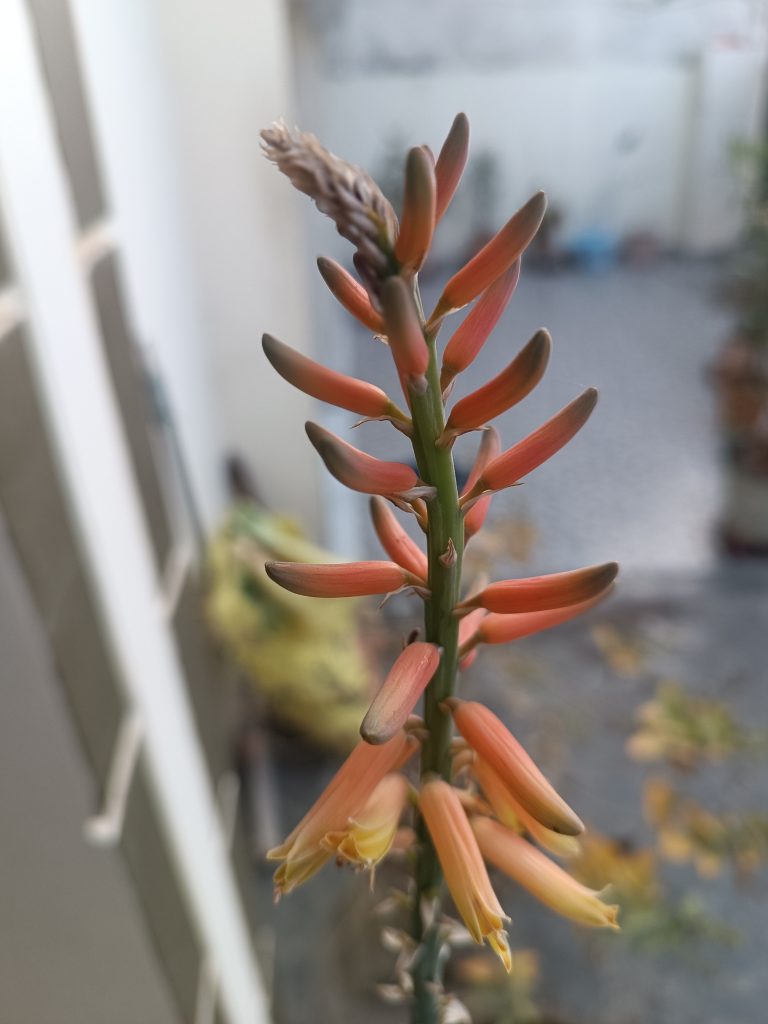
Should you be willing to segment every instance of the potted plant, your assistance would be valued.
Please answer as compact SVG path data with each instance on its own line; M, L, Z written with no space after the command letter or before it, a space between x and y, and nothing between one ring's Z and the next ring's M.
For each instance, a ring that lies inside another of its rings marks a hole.
M740 147L739 154L751 172L752 180L748 195L745 238L736 258L732 277L727 289L727 298L739 313L734 332L725 343L711 368L711 376L717 399L718 418L723 437L723 452L725 468L725 494L719 530L722 547L730 555L768 556L768 142L756 146Z

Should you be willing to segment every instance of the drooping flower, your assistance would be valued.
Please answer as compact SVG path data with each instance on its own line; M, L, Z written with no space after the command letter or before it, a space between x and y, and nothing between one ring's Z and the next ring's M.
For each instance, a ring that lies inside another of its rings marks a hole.
M374 384L342 374L312 360L266 333L262 342L265 354L272 365L281 376L296 388L317 399L366 417L377 418L394 417L406 423L406 417L383 391Z
M469 365L476 357L503 313L519 281L521 265L519 260L514 262L510 268L488 287L475 304L449 340L444 351L441 374L441 390L445 391L455 377Z
M577 837L559 833L545 827L524 808L502 781L487 761L475 755L471 766L472 772L482 788L484 794L499 821L508 828L515 829L522 827L544 848L559 857L573 857L580 851L580 843Z
M398 830L399 821L406 803L409 785L405 777L397 772L385 776L378 784L363 807L352 815L343 829L326 834L322 841L323 846L334 853L338 860L359 869L372 869L389 853Z
M378 336L384 335L385 331L383 319L378 311L373 306L366 290L356 279L334 260L322 256L317 259L317 265L323 279L331 292L346 310Z
M284 841L267 853L267 859L282 861L274 875L276 897L289 893L313 875L333 854L326 841L326 836L346 830L350 819L362 811L371 795L384 777L402 766L416 749L417 742L401 731L388 742L379 746L373 746L363 741L358 743L314 805Z
M475 256L448 281L431 318L432 322L436 322L451 311L460 309L486 289L512 266L531 242L541 224L546 208L546 195L541 191L534 194L510 219L507 223Z
M482 607L491 612L505 614L541 612L581 604L603 593L614 580L618 572L618 564L613 562L581 569L535 577L507 580L490 584L479 592L470 596L456 606L459 611L473 608Z
M481 854L456 790L445 781L435 778L423 784L419 797L419 805L443 869L447 885L457 909L474 941L480 944L486 939L502 961L507 971L511 971L511 957L503 922L508 920L493 890Z
M361 734L366 741L373 744L379 744L387 741L404 725L424 690L434 675L440 662L440 648L432 643L418 641L408 645L397 658L371 705L361 725Z
M445 701L450 708L459 731L473 750L490 765L505 785L530 815L550 830L567 835L578 835L584 831L583 823L554 789L521 745L492 711L480 703L460 700L454 697Z
M369 174L325 149L316 137L310 133L290 130L284 122L278 121L261 132L265 153L290 180L295 187L312 198L320 211L333 219L339 233L356 246L355 264L370 294L376 296L382 279L389 273L397 229L397 219L390 204Z
M582 925L620 929L617 922L618 906L604 903L599 893L581 884L527 841L502 825L483 816L472 820L472 827L483 855L486 859L529 891L539 900L556 912Z
M589 387L585 392L539 428L488 464L472 489L463 496L462 500L465 505L487 490L496 491L512 486L555 454L576 434L587 421L597 402L597 390Z
M370 561L349 563L317 564L298 562L273 562L266 563L265 569L269 577L285 589L302 596L326 598L355 597L391 593L405 587L423 588L425 580L412 574L393 562L381 561Z
M388 556L408 571L426 581L428 573L428 564L426 555L410 537L401 525L387 502L379 496L372 496L370 503L371 518L378 538Z
M413 274L420 269L429 250L436 221L436 208L437 188L435 164L433 157L422 147L414 147L409 151L406 163L403 206L399 229L394 251L395 258L406 273Z
M406 501L419 497L432 497L436 489L425 484L410 467L403 464L380 460L350 445L329 431L309 421L305 427L307 435L331 474L349 488L364 493L398 497Z
M545 372L551 349L551 339L549 333L542 329L537 332L520 352L503 371L479 389L457 402L450 413L443 437L448 442L459 434L482 426L519 402L536 386Z

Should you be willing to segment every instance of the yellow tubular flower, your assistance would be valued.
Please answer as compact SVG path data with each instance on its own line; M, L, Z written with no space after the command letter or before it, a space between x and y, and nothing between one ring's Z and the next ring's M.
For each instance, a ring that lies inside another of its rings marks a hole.
M523 838L489 818L479 817L472 820L472 827L483 856L495 866L521 885L543 903L559 914L583 925L619 929L617 921L618 906L605 904L599 897L599 893L581 884Z
M362 741L356 746L314 805L281 845L267 852L267 859L282 861L274 876L276 898L288 893L311 877L331 856L333 851L324 844L325 837L330 833L346 830L350 819L361 811L384 776L402 766L415 750L417 743L401 731L388 742L378 746L372 746Z
M408 783L404 776L397 774L388 774L377 786L360 812L350 818L345 829L326 834L321 845L336 854L338 860L361 869L371 869L387 855L394 841L401 815L407 799Z
M420 807L443 869L447 885L457 909L473 939L480 945L485 938L498 955L507 971L511 971L511 956L503 924L508 920L492 888L481 854L456 790L443 780L435 779L423 785L419 799Z
M540 845L558 857L572 857L580 852L580 843L577 837L564 835L547 828L530 815L504 784L492 767L480 757L475 756L472 767L473 774L479 783L498 820L507 827L516 830L521 826Z

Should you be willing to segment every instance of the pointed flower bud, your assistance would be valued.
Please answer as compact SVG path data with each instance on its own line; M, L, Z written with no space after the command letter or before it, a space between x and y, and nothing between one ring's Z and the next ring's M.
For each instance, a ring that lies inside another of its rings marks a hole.
M415 273L420 269L430 248L435 225L436 187L435 161L423 147L414 147L409 152L406 163L403 207L399 230L394 252L396 260L406 272Z
M423 393L426 389L426 374L429 364L429 349L425 340L420 319L409 285L401 277L395 276L387 279L382 286L382 303L387 334L391 350L399 373L417 393Z
M617 922L618 906L604 904L599 893L584 886L524 839L488 818L475 818L472 826L483 856L555 912L579 924L620 930Z
M511 958L503 922L508 920L493 890L476 840L455 789L439 778L427 782L422 788L419 799L420 808L439 858L449 890L457 909L474 941L480 944L486 939L502 961L507 971L511 971Z
M387 502L379 496L373 496L370 503L371 516L377 536L385 551L393 561L425 582L428 575L428 564L426 556L401 525Z
M324 841L326 836L345 829L349 820L362 810L379 783L387 774L400 768L414 752L418 744L401 731L387 743L377 747L360 741L313 806L282 844L266 853L268 859L281 861L274 878L276 896L287 894L314 874L332 855Z
M613 588L612 582L595 596L587 600L560 608L516 614L488 614L481 620L473 634L474 643L500 644L518 640L564 623L583 614L604 600Z
M558 857L573 857L580 852L580 843L577 837L561 834L548 829L530 815L514 796L487 762L476 756L472 766L473 774L479 783L498 820L507 828L517 830L521 826L540 845Z
M438 320L450 312L461 308L471 301L511 267L528 246L539 228L546 208L546 196L540 190L520 208L500 231L460 270L447 283L431 319Z
M514 262L510 268L488 287L453 334L444 351L441 375L441 390L445 390L456 375L465 369L476 357L502 315L519 281L521 265L519 260Z
M487 761L505 785L529 814L547 828L566 835L577 835L584 831L583 823L553 788L521 745L492 711L480 703L449 698L446 702L450 707L456 724L463 737L480 757Z
M377 418L397 415L397 408L384 392L374 384L338 373L308 358L266 333L262 343L265 354L276 371L294 387L315 398L366 417Z
M501 448L500 436L494 427L488 427L483 432L475 461L467 481L465 491L471 492L486 466L499 455ZM464 514L464 529L465 545L482 527L488 514L493 496L493 492L488 492L479 497Z
M381 279L390 271L397 221L390 204L368 173L327 151L313 134L289 130L285 122L279 121L261 132L265 154L289 179L295 188L311 197L319 209L333 220L339 233L356 246L357 265L375 295Z
M308 421L305 427L308 437L332 475L349 488L363 493L395 496L407 501L420 497L433 497L435 488L423 483L411 468L403 464L380 460L354 447L318 425Z
M340 265L333 260L325 257L319 257L317 261L318 268L328 288L344 308L376 335L384 335L385 331L383 319L373 306L365 288Z
M550 458L572 439L586 422L597 403L597 390L589 387L584 393L564 408L542 426L488 464L471 491L462 498L465 503L487 490L496 491L513 485Z
M265 569L268 576L279 585L293 593L309 597L332 598L354 597L390 593L406 586L423 586L424 580L406 571L394 562L382 561L358 562L334 564L311 564L299 562L266 562Z
M328 833L322 841L322 845L333 852L339 862L348 863L356 869L371 870L389 853L395 839L399 822L407 800L408 782L402 774L394 773L385 776L375 789L362 809L350 817L344 829Z
M482 607L492 612L504 614L538 612L575 605L590 600L603 592L614 580L618 572L618 563L612 562L586 568L536 577L500 581L489 585L477 594L470 596L458 605L459 609Z
M440 221L451 201L461 179L468 155L469 147L469 122L465 113L458 113L454 120L436 161L437 200L436 205L436 222Z
M387 741L404 725L426 687L436 672L440 659L440 649L435 644L417 641L407 646L398 657L370 707L361 725L361 735L368 743L379 744Z
M502 372L482 387L459 401L452 409L443 436L448 442L461 433L480 427L522 400L540 380L547 366L551 349L551 339L549 333L543 329L538 331L523 349Z

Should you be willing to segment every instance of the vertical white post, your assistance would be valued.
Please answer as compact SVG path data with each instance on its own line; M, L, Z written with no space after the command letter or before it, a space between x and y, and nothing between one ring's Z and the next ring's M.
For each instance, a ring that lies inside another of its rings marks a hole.
M0 7L0 190L20 287L29 313L31 350L66 487L128 701L140 713L144 726L147 763L172 857L206 953L216 965L223 1007L230 1024L257 1024L269 1018L215 803L197 738L177 654L164 617L147 536L90 301L77 256L77 237L31 28L23 0L5 0Z

